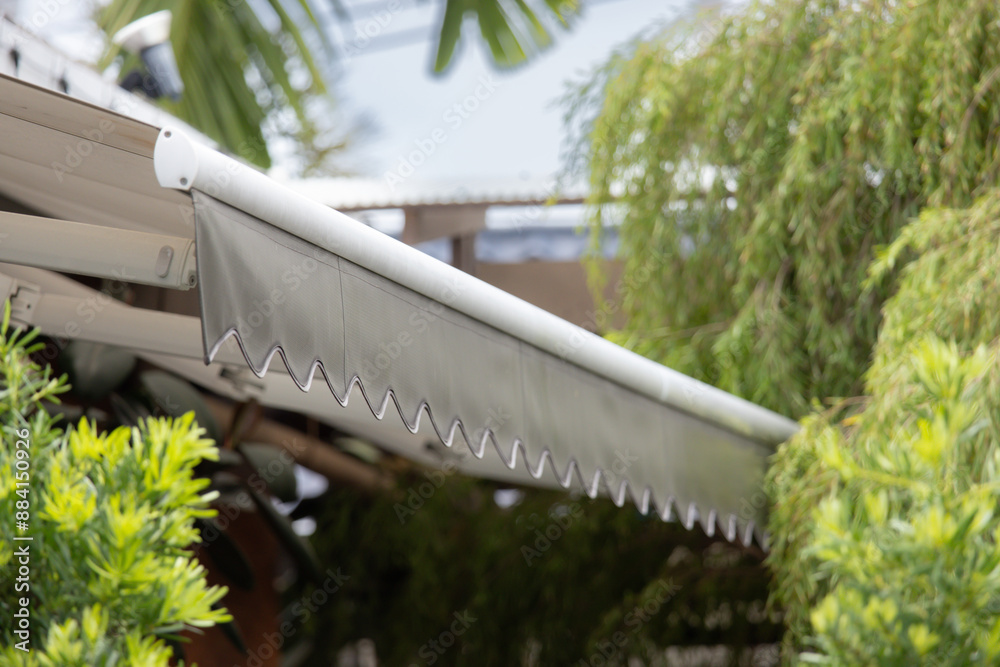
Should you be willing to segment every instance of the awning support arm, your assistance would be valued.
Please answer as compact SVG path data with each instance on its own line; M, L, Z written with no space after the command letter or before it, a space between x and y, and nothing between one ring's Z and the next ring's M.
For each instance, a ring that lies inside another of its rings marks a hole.
M103 343L139 352L162 354L200 361L204 359L200 320L194 317L133 307L119 302L109 295L94 290L89 296L66 295L50 292L43 286L0 272L0 300L12 298L12 323L18 327L38 328L43 334L53 339L58 348L73 340ZM245 368L245 361L235 343L221 350L216 360L220 364Z
M0 211L0 261L64 272L182 290L196 286L197 277L193 239L111 228L102 226Z

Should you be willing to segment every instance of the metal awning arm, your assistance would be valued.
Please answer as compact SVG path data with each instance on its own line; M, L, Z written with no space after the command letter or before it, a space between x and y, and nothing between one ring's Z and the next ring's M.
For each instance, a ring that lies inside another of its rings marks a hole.
M190 289L198 283L193 239L112 228L103 226L0 211L0 261L64 272L182 290Z
M200 319L195 317L128 306L108 294L88 288L60 275L32 268L0 264L0 302L9 298L12 306L11 320L15 327L37 328L60 347L73 340L97 342L120 347L142 353L153 353L202 362L204 358ZM247 364L234 342L221 351L217 361L226 366L242 370Z

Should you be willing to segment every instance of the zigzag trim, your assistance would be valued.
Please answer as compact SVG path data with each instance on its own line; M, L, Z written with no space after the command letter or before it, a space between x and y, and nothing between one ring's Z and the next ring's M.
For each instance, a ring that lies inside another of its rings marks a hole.
M288 374L299 389L307 393L317 372L321 373L332 395L343 408L347 406L353 390L357 387L374 417L383 421L391 399L399 416L408 430L415 434L419 431L422 415L426 414L439 440L449 449L454 449L456 431L461 433L471 453L479 460L486 454L487 440L492 441L495 450L509 470L515 470L519 451L528 473L536 480L544 475L546 461L560 486L566 490L573 484L574 475L591 499L599 496L602 485L615 506L622 507L628 497L642 515L648 515L651 511L663 521L678 520L689 531L697 522L710 538L718 532L729 541L749 547L755 540L761 548L767 549L767 537L751 519L743 523L736 514L731 514L723 520L713 508L704 516L693 501L686 509L678 507L674 497L670 496L662 503L656 501L653 491L647 484L639 496L627 479L621 480L616 489L610 476L599 467L588 482L575 457L570 457L565 468L561 474L548 446L543 449L535 465L530 463L526 444L519 438L515 439L508 453L504 452L491 429L486 428L478 443L474 443L462 421L455 417L446 432L441 429L434 418L431 407L424 399L419 403L412 419L407 417L392 387L388 387L377 407L369 396L359 376L354 373L347 385L345 394L342 398L333 386L321 360L315 357L310 365L307 381L300 382L291 369L285 350L279 343L270 348L261 368L257 368L250 358L241 336L235 327L231 327L210 347L205 359L210 364L223 344L231 337L235 339L247 364L257 377L264 378L275 354L279 354Z

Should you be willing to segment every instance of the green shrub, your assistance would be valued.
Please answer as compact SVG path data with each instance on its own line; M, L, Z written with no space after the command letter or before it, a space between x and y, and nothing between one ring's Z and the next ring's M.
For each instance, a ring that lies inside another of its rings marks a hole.
M788 656L807 662L838 665L997 664L1000 658L1000 519L996 512L1000 475L1000 372L997 368L1000 278L1000 190L992 190L967 209L928 211L908 226L875 264L874 279L916 252L901 274L898 292L886 303L884 321L860 408L832 410L804 420L804 430L780 449L768 479L775 503L770 525L774 541L770 562L776 573L776 598L785 606L790 630Z
M97 433L86 420L65 434L41 405L66 389L65 381L30 360L34 335L9 331L9 308L0 329L0 408L0 614L6 620L0 630L0 665L167 665L172 653L165 641L187 628L207 627L230 619L224 609L213 609L227 589L207 586L204 570L186 548L200 539L193 520L215 514L208 506L213 494L203 492L209 481L193 477L194 467L203 459L217 460L217 451L193 420L193 412L179 419L149 419L135 429L119 428L110 433ZM25 610L30 634L17 633ZM24 519L29 528L20 530L15 522Z

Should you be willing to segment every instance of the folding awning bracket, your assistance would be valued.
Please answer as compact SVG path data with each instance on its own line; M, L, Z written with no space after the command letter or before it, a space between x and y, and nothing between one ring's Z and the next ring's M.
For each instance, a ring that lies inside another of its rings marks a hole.
M246 398L260 399L265 394L265 383L258 377L251 372L244 364L243 367L235 366L224 366L219 373L220 377L230 383L235 391Z
M11 319L17 325L30 325L33 321L33 316L37 308L41 293L40 286L29 282L19 280L0 273L0 300L10 300L11 306Z
M196 317L134 307L115 300L109 295L78 284L57 274L7 264L0 271L0 301L9 297L12 305L12 322L15 326L37 328L44 335L53 339L60 347L73 340L97 342L145 353L153 353L202 362L204 358L200 320ZM243 356L235 344L222 351L217 360L223 368L230 366L242 371L246 366Z
M198 283L193 239L112 228L103 226L0 211L0 261L70 273L181 290L191 289Z

